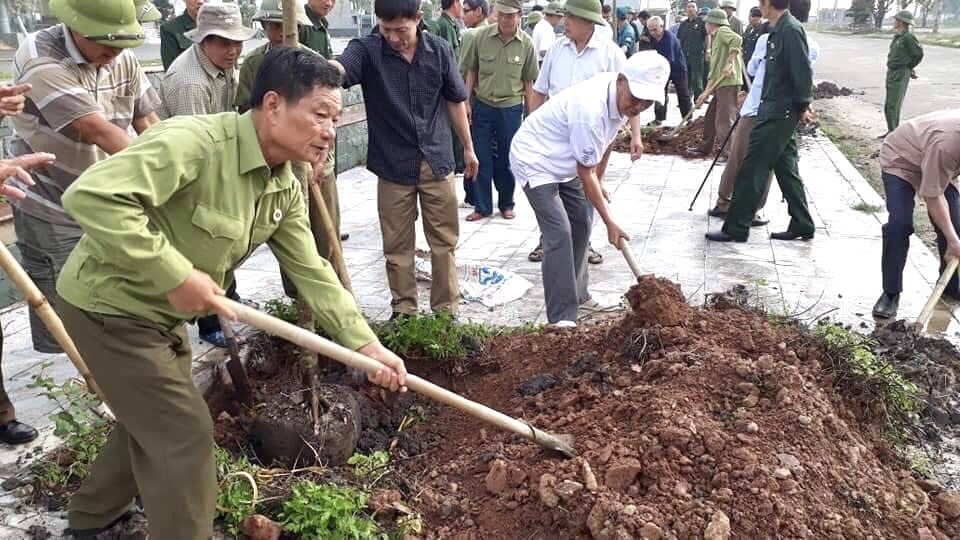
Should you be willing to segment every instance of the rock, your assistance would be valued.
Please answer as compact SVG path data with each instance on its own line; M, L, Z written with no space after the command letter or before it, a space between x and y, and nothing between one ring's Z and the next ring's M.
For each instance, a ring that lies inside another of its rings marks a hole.
M960 517L960 492L952 491L943 491L932 498L938 505L941 513L949 520L954 520Z
M658 540L662 537L663 533L659 526L652 522L644 523L639 532L641 539L648 540Z
M631 516L636 514L638 510L636 506L637 505L628 504L630 505L625 505L621 512L622 514L627 516Z
M555 487L555 492L564 500L569 500L577 493L584 489L584 485L578 482L569 480L565 480Z
M4 491L10 491L19 487L24 484L18 477L14 476L5 479L0 485Z
M244 519L241 525L241 532L250 540L279 540L281 533L281 528L279 524L262 515L250 515Z
M508 486L508 474L506 462L500 459L496 459L492 464L490 469L485 478L484 484L488 492L495 494L499 494L505 491Z
M559 384L561 379L552 374L546 373L537 375L523 382L517 387L517 391L520 395L527 396L533 396L538 394Z
M554 508L558 506L560 501L557 493L553 488L557 481L556 477L548 472L540 476L538 491L541 502L549 508Z
M749 433L755 433L759 431L759 427L757 423L750 421L752 422L748 422L745 426L745 430Z
M611 529L614 527L608 528L606 523L609 516L623 509L620 504L600 499L592 508L587 517L586 522L587 527L594 539L611 539L616 538Z
M930 529L926 527L922 527L917 530L918 535L917 540L937 540L936 538L930 530Z
M916 481L917 486L921 488L923 491L928 493L933 492L941 491L943 488L941 484L935 480L931 479L920 479Z
M512 466L507 469L507 482L508 486L516 488L523 484L527 477L527 472L519 467Z
M730 537L730 522L728 517L723 511L717 510L712 516L710 521L704 531L704 540L728 540Z
M799 468L801 464L798 458L790 454L777 454L777 458L782 466L792 470Z
M372 495L369 500L367 505L372 510L375 515L383 515L389 518L395 513L394 506L402 500L402 494L396 490L387 489L383 490L379 490Z
M581 463L581 470L583 482L587 490L591 492L598 491L599 487L596 477L589 463L585 459Z
M785 480L791 478L791 473L789 469L781 467L782 468L777 468L774 472L774 477L780 480Z
M802 425L806 426L810 425L813 421L813 419L809 416L803 415L799 415L797 421Z
M632 484L642 469L640 462L635 459L629 459L616 463L607 470L605 478L605 484L610 490L623 491Z
M756 406L759 400L759 393L751 393L744 398L742 403L743 407L748 408L752 408Z
M613 444L611 443L606 446L599 452L598 457L598 462L601 464L605 464L609 461L612 456L613 452Z
M683 498L687 497L689 493L690 486L688 482L682 479L677 481L673 490L673 494L678 497Z

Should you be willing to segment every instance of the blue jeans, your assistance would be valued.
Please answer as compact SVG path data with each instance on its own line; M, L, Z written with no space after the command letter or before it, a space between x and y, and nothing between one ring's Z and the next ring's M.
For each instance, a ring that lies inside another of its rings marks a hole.
M500 211L512 210L514 206L515 179L509 167L508 155L513 137L519 128L522 120L523 105L500 108L492 107L476 100L473 106L471 132L479 164L478 174L473 183L472 192L475 211L487 217L493 213L492 192L494 185L498 193L498 207Z
M902 293L902 276L907 257L910 236L913 232L913 217L916 193L912 185L898 176L883 171L882 176L888 213L888 221L882 228L882 276L884 293L894 295ZM960 193L954 185L949 184L944 194L948 204L951 220L958 234L960 234ZM940 272L942 273L946 265L944 258L946 247L946 238L938 226L934 223L940 260ZM955 295L958 291L958 277L955 273L949 282L945 290Z

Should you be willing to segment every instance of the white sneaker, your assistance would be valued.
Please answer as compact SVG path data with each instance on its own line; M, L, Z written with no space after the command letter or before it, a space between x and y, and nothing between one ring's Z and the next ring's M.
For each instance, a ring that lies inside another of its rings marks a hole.
M556 322L549 325L555 328L573 328L577 326L577 322L566 320Z

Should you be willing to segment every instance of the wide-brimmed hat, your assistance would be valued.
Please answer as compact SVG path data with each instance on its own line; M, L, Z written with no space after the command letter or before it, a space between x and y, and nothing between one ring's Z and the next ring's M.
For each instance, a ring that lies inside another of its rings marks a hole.
M498 13L509 14L518 13L522 11L522 0L496 0L494 7Z
M733 0L723 0L720 5L721 10L722 9L731 9L734 11L738 10L737 9L736 4Z
M567 0L564 5L564 9L566 16L570 16L586 20L598 24L607 24L602 15L602 7L599 0Z
M244 41L254 38L257 30L243 26L241 13L238 5L233 3L206 3L200 8L197 18L197 27L183 35L195 43L200 43L208 36L217 36L234 41Z
M544 10L544 15L562 16L564 13L563 4L555 0L550 2Z
M896 14L894 18L909 25L912 25L914 21L914 17L913 13L907 10L902 10Z
M705 18L705 22L713 24L720 26L728 26L729 24L726 14L720 9L712 9Z
M658 51L648 50L633 54L627 61L622 72L627 79L631 94L637 99L653 101L662 104L665 98L664 89L670 74L670 64Z

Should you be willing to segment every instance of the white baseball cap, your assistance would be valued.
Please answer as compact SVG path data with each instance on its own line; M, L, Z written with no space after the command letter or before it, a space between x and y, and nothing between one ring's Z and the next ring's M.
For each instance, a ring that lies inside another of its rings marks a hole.
M626 78L632 95L637 99L654 101L661 104L663 103L665 96L664 90L670 74L670 64L664 57L657 52L651 50L634 53L626 62L622 72Z

